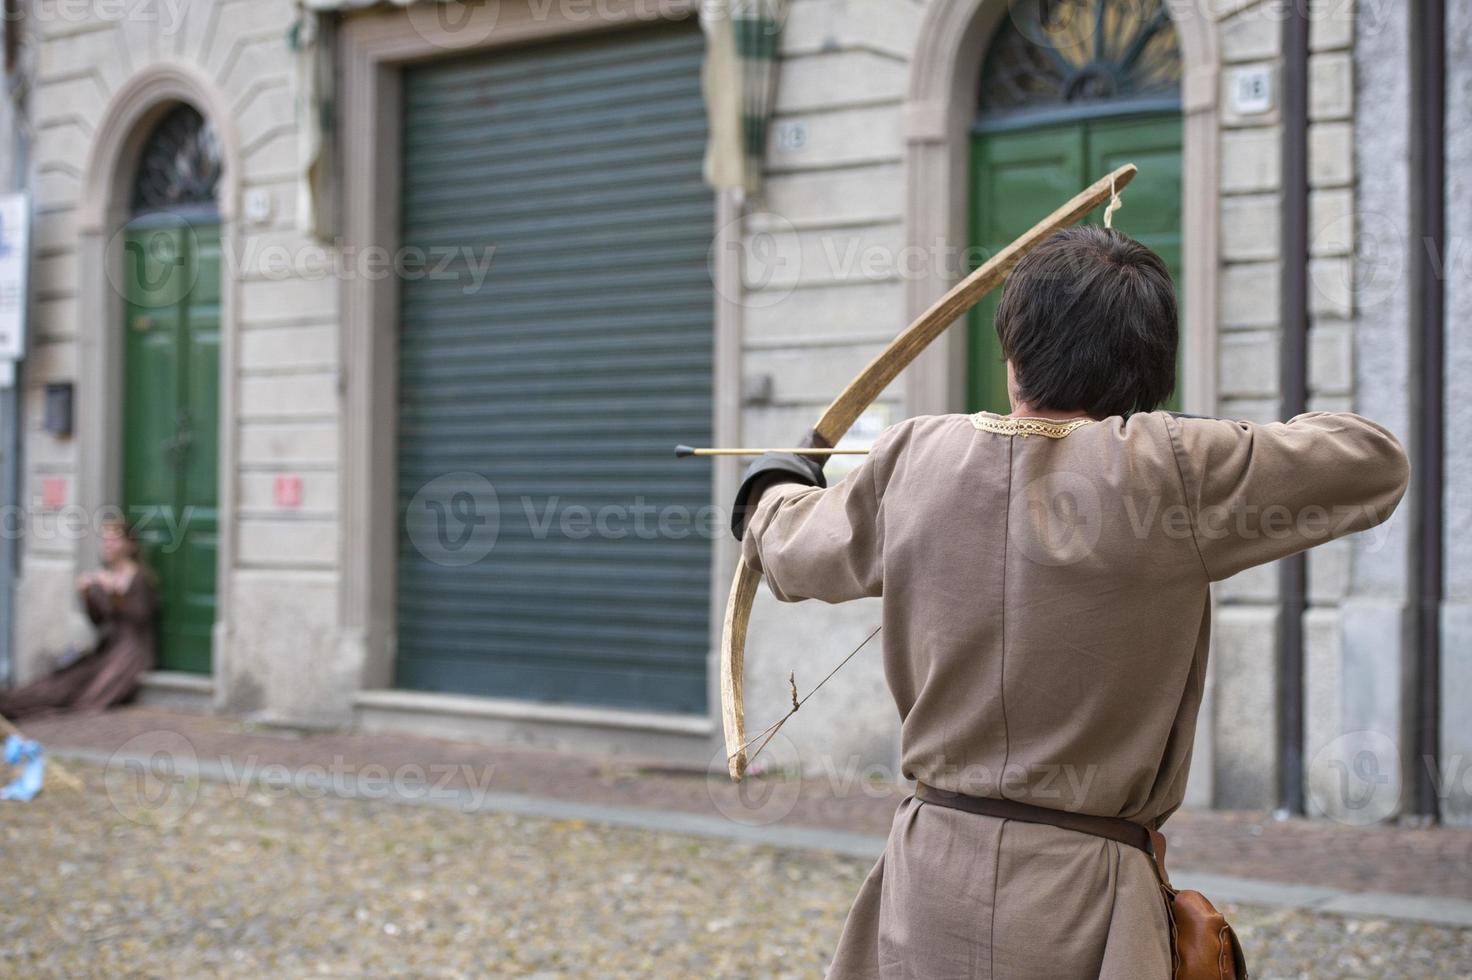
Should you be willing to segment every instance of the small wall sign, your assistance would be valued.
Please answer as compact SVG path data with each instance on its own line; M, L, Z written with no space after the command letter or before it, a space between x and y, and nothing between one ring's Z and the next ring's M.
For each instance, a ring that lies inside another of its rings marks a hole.
M299 509L302 503L303 485L302 477L295 475L280 475L275 478L274 485L274 499L276 507L286 509Z
M273 200L269 191L259 188L250 190L245 196L244 203L245 218L252 224L263 224L270 220L273 212Z
M1272 111L1275 100L1272 70L1267 66L1249 66L1238 69L1233 73L1230 88L1231 109L1238 115L1259 115Z
M43 426L45 431L58 438L67 438L73 434L73 424L74 386L70 381L45 384Z
M41 479L41 504L43 508L50 510L58 510L66 505L67 495L67 481L65 477L57 476L49 476Z
M783 152L799 152L807 147L809 139L808 128L806 122L800 121L781 122L775 128L775 142L777 149Z
M16 361L24 356L27 300L27 279L29 258L30 202L25 194L0 194L0 360Z

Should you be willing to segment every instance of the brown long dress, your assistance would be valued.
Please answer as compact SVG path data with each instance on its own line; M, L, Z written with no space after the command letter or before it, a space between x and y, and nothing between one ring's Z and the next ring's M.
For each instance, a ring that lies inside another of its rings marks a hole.
M88 616L97 629L93 650L74 663L13 691L0 691L0 715L13 720L59 713L97 711L126 700L136 692L140 676L154 666L157 593L150 573L141 566L135 570L126 589L118 594L97 583L89 584L80 595Z
M1316 413L1268 426L1160 414L1061 424L983 414L912 419L887 430L863 465L832 489L778 486L763 496L744 541L744 555L782 600L882 597L885 675L901 716L903 774L938 787L1158 825L1182 803L1207 660L1211 582L1388 519L1409 480L1405 453L1387 430L1354 415ZM1147 855L1124 845L1052 827L997 820L910 800L898 807L885 853L861 888L828 974L836 978L1041 978L1145 980L1170 976L1166 917Z

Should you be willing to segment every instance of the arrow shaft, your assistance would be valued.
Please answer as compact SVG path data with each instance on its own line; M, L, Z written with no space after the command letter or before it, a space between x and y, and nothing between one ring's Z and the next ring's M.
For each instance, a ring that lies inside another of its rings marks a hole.
M866 449L799 448L695 448L682 446L676 448L676 456L680 458L730 456L758 456L770 453L784 453L808 456L867 455L870 451Z

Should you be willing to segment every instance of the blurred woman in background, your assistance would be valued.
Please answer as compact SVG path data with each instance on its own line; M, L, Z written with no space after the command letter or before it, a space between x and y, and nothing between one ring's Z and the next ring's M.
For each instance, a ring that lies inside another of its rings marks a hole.
M138 543L131 529L122 520L112 520L101 526L101 568L82 574L77 583L78 595L97 632L92 648L67 658L46 676L13 691L0 691L0 716L16 719L68 712L94 712L128 700L137 689L141 675L153 667L155 657L157 597L156 581L151 571L139 560Z

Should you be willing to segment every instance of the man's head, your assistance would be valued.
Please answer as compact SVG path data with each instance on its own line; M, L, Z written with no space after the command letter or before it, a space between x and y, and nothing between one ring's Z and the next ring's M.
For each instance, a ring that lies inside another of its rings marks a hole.
M1003 354L1011 364L1017 395L1034 410L1082 411L1095 418L1155 410L1174 391L1178 340L1177 303L1172 280L1161 258L1149 248L1117 232L1094 226L1079 226L1054 233L1018 263L1004 288L995 323Z

